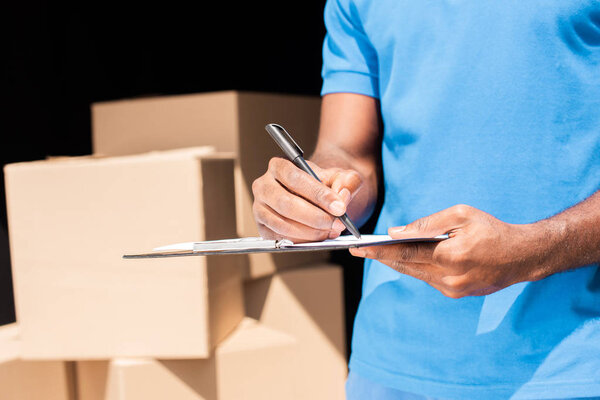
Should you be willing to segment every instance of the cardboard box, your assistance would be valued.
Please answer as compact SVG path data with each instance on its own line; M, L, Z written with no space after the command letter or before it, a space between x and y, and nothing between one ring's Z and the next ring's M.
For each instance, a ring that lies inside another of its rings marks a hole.
M242 237L259 236L252 212L253 198L251 188L252 182L266 171L269 159L283 154L264 129L265 124L273 122L283 125L295 138L308 156L313 152L319 127L320 97L249 93L229 91L212 93L150 98L97 103L92 105L93 153L104 155L120 155L190 146L211 145L219 151L233 152L236 156L236 171L235 179L238 235ZM283 268L297 266L307 263L328 260L328 252L310 252L281 255L255 254L245 257L248 279L265 276Z
M15 321L14 301L12 281L10 270L10 264L9 247L8 234L5 227L0 224L0 326L6 324L14 323Z
M217 347L214 356L206 360L195 360L161 361L149 359L117 359L110 361L87 361L77 363L78 400L164 400L237 400L294 399L292 390L293 374L298 372L290 360L296 341L287 335L262 326L254 320L246 318L234 332Z
M0 326L0 363L3 363L15 360L19 358L20 354L19 329L16 323Z
M236 258L232 256L129 260L122 259L122 254L148 250L157 246L178 242L224 238L235 234L235 207L233 203L233 160L200 148L123 157L103 158L81 157L13 164L5 167L9 229L17 314L21 329L22 357L29 359L103 359L115 357L203 358L209 356L211 348L235 328L243 316L242 273Z
M345 399L344 388L347 371L345 349L345 337L342 271L340 267L329 264L322 264L307 268L285 271L269 277L245 283L246 315L258 320L264 325L289 334L297 340L294 356L291 361L299 372L296 376L294 399Z
M19 360L20 347L19 340L19 330L16 324L0 326L0 399L15 400L74 400L74 392L73 369L71 364L58 361L25 361Z

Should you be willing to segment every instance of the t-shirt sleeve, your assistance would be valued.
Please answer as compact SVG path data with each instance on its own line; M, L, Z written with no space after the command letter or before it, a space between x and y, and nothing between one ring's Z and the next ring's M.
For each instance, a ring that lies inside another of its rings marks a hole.
M323 64L322 73L323 83L321 95L330 93L343 92L356 93L379 98L378 62L376 53L362 27L358 11L351 0L328 0L325 7L324 18L327 31L323 45Z

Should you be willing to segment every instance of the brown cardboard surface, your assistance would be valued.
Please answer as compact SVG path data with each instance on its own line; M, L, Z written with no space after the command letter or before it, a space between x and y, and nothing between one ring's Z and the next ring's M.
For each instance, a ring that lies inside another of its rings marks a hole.
M252 182L265 172L270 158L283 155L264 129L267 123L276 122L284 126L295 138L308 156L315 147L319 123L320 97L254 93L229 91L211 93L149 98L97 103L92 105L92 124L94 154L120 155L189 146L208 145L213 146L219 151L233 152L237 156L235 179L238 236L259 236L252 213ZM246 262L247 278L257 278L285 268L328 259L328 252L271 255L266 253L240 257Z
M15 360L19 358L20 354L19 329L17 323L9 324L8 325L0 326L0 363Z
M294 399L344 399L344 384L347 373L345 349L342 272L340 267L329 264L318 264L311 267L281 272L269 277L245 282L246 315L258 320L264 325L291 335L298 341L291 361L301 373L296 375L297 380L294 386Z
M17 324L11 324L0 327L0 399L15 400L74 400L74 384L71 366L67 363L59 361L45 361L41 362L31 361L23 361L19 359L19 329Z
M65 362L55 361L25 361L15 360L0 364L0 399L21 400L75 400L72 396L71 386L72 382L69 367Z
M207 145L198 139L198 135L204 133L213 137L211 145L216 145L216 150L223 152L237 152L236 138L230 134L236 129L237 118L223 118L226 112L232 112L235 105L235 92L219 92L209 94L198 94L130 99L97 103L92 104L92 115L93 147L94 153L113 156L134 154L157 150L162 150Z
M208 149L183 150L99 159L86 157L14 164L5 167L9 228L17 313L21 330L22 357L29 359L97 359L117 357L203 358L209 356L211 348L233 330L243 316L241 270L238 259L230 257L194 257L166 260L123 260L122 254L179 241L216 239L235 235L235 207L233 201L233 159L214 155Z
M253 320L246 318L240 323L239 327L218 346L210 359L202 360L180 360L162 361L150 359L115 359L111 361L83 361L77 363L78 389L79 400L161 400L165 399L182 400L216 400L293 399L292 384L293 374L299 372L289 362L296 341L289 336L265 327Z

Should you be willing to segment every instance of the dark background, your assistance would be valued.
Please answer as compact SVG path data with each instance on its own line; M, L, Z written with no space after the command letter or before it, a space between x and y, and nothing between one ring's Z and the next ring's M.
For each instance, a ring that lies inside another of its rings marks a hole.
M6 163L39 159L52 155L82 155L91 153L90 106L92 102L138 96L191 93L230 89L299 94L318 95L321 87L321 48L325 30L322 20L324 1L274 2L195 2L194 6L170 1L154 6L149 2L126 4L94 1L92 5L16 2L4 7L1 18L3 63L0 129L3 139L0 162ZM0 324L15 321L6 233L6 212L4 202L4 184L2 175L0 218ZM334 259L345 263L345 287L348 312L347 323L350 330L360 290L362 268L343 254L335 254Z

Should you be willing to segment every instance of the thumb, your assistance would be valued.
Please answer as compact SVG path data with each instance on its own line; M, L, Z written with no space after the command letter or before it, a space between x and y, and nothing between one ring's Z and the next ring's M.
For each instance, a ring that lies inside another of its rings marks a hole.
M449 208L419 219L405 226L392 227L388 229L388 233L392 238L397 239L423 237L432 237L447 233L462 226L469 217L472 207L459 205Z
M419 219L405 226L394 227L388 228L388 234L394 239L429 237L437 236L444 233L445 227L437 227L435 223L439 221L432 216L430 216Z

